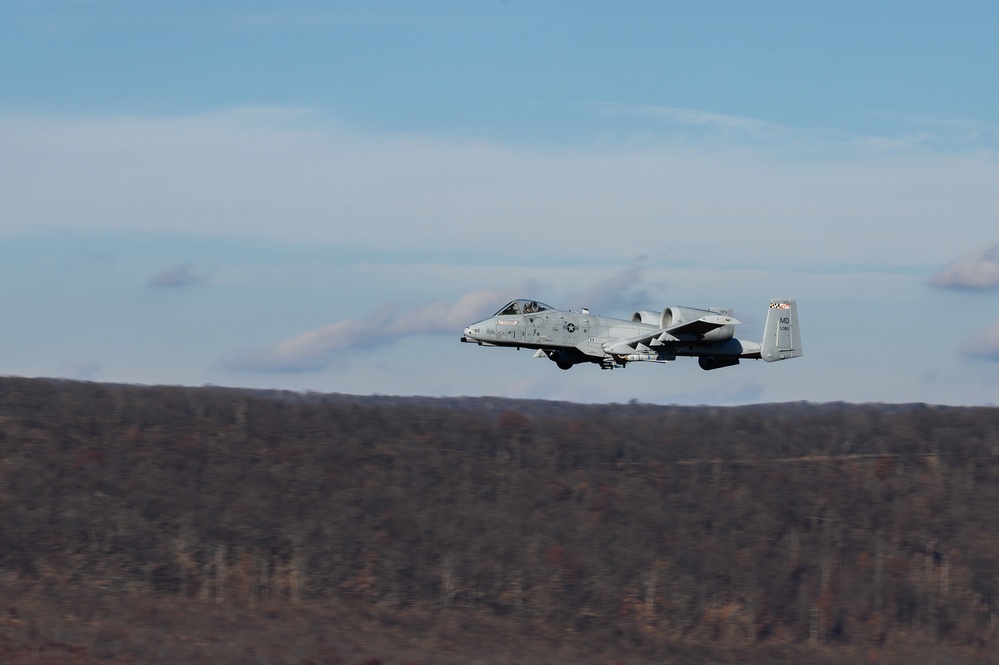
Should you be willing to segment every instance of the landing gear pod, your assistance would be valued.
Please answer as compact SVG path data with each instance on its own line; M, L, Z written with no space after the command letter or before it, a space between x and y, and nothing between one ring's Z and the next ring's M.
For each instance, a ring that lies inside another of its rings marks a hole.
M704 370L710 370L737 365L738 365L740 361L738 357L702 356L698 358L698 365Z

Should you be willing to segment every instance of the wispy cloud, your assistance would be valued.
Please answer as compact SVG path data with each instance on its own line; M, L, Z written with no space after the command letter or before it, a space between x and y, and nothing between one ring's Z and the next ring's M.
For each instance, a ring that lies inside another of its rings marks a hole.
M148 283L150 286L158 288L181 288L203 283L208 278L203 274L194 270L192 264L182 264L163 271L151 277Z
M643 276L643 269L639 266L634 266L618 272L607 279L589 288L572 293L569 297L569 302L597 311L609 309L621 310L632 308L647 308L652 299L646 290L641 287Z
M507 300L528 291L525 284L511 289L486 289L468 293L455 301L441 300L415 305L390 304L382 307L364 319L342 321L308 331L270 347L246 353L223 363L227 369L242 371L271 372L306 372L323 370L345 359L348 354L379 349L397 342L400 338L416 335L451 333L457 335L464 326L486 317Z
M603 115L640 117L677 125L693 126L724 132L736 132L748 137L763 138L788 135L797 131L787 126L747 117L723 114L699 109L651 105L639 105L615 103L608 103L595 104L597 112Z
M965 343L962 348L962 352L969 357L995 361L999 362L999 320L992 324L992 325L982 332Z
M297 107L253 107L174 117L30 117L7 113L0 117L0 151L10 158L0 163L0 212L6 232L69 231L151 231L398 251L427 246L426 228L433 225L435 249L444 252L487 252L533 261L570 256L628 260L640 245L670 246L680 255L722 263L782 252L808 265L849 256L853 262L885 261L884 247L896 241L902 223L908 236L905 264L928 260L943 217L965 220L950 232L977 239L992 222L999 195L994 183L999 166L977 151L854 149L851 136L839 141L833 133L691 110L661 110L670 121L720 138L716 141L690 142L685 131L652 131L650 141L565 147L459 140L445 136L368 132L341 126L314 110ZM830 159L801 160L784 148L801 140L801 152L828 154ZM813 240L805 248L798 239L804 232Z
M894 135L875 135L817 127L804 127L777 123L751 117L719 113L701 109L652 105L605 102L591 105L599 115L644 119L675 130L690 137L715 137L736 143L763 144L779 150L788 149L798 153L830 156L892 154L924 149L947 150L985 149L994 152L999 144L996 124L976 121L919 117L891 118L898 129Z
M999 260L997 256L998 243L994 242L966 254L944 267L930 278L930 283L935 286L943 288L976 289L994 289L999 288Z

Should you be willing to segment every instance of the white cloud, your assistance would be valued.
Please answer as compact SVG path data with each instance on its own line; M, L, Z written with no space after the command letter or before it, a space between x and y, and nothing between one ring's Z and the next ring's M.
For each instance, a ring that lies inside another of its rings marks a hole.
M821 262L883 263L888 256L907 265L929 262L940 250L941 220L959 218L965 222L947 227L946 246L960 247L994 226L994 210L999 208L999 164L980 152L854 148L851 140L815 139L814 150L799 150L798 143L813 141L808 132L782 138L784 129L738 118L688 111L688 121L766 131L772 140L750 142L729 134L704 140L670 134L645 142L564 147L513 145L430 136L355 131L324 121L306 108L248 108L187 117L32 118L10 115L0 118L0 231L152 231L271 241L330 244L382 251L486 252L533 262L595 256L620 261L668 246L672 260L733 263L776 259L808 266Z
M792 131L789 127L752 118L722 114L698 109L650 105L637 105L614 103L595 104L597 111L605 115L633 116L654 119L676 124L705 127L717 130L734 131L750 135L773 137L777 135L784 135Z
M835 155L892 153L927 148L986 147L992 126L979 123L917 119L897 119L900 124L914 128L907 132L891 136L864 135L845 131L811 127L805 128L771 122L756 118L723 114L699 109L651 105L612 103L602 103L593 105L601 115L641 118L654 121L683 132L700 133L727 141L764 143L806 155L825 154Z
M224 362L226 368L239 371L289 372L302 372L323 370L344 360L348 354L374 351L392 344L404 337L431 334L453 334L457 337L464 326L488 316L506 301L514 297L522 287L501 290L485 289L466 294L456 301L439 300L427 303L403 305L395 304L382 307L365 319L342 321L308 331L268 348L247 353Z
M998 320L985 330L965 343L962 348L962 352L969 357L995 361L999 361L999 321Z
M999 260L997 260L997 250L999 243L994 242L962 256L946 266L931 277L930 281L933 285L944 288L989 289L999 288Z

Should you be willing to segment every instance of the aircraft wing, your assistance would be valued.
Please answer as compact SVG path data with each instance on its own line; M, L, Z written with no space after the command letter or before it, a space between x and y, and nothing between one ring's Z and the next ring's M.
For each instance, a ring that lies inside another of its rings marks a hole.
M733 317L717 314L711 314L689 321L685 321L671 327L654 330L635 337L611 341L604 344L604 351L613 355L624 355L638 351L644 351L671 342L694 341L711 331L724 326L740 324L741 322Z

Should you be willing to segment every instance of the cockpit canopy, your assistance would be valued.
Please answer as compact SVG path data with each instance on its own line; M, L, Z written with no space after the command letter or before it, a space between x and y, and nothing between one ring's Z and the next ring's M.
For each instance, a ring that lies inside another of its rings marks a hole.
M532 314L546 310L552 309L549 305L532 300L519 299L510 302L493 315L496 316L508 316L526 314Z

